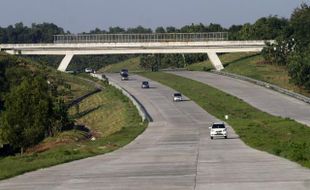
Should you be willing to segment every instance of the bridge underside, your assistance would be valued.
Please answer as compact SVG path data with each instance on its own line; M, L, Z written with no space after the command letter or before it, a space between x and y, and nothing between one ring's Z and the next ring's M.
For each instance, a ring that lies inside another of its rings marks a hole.
M24 55L65 55L58 69L61 71L65 71L74 55L96 55L119 54L185 54L206 53L217 71L223 69L223 66L216 53L248 52L260 52L265 45L265 41L218 41L216 42L172 42L138 43L98 43L76 44L14 44L0 45L1 50L11 54Z

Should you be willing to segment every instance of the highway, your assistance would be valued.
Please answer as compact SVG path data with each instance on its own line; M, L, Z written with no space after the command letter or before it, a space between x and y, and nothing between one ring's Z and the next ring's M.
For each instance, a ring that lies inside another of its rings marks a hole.
M170 73L202 82L227 93L237 97L248 103L253 106L263 111L271 114L276 116L280 116L286 118L290 118L295 120L310 127L310 105L306 103L296 99L269 89L259 86L252 84L252 83L236 79L207 72L198 72L183 71L179 72L170 72Z
M229 139L210 140L208 126L213 122L218 120L209 114L191 100L174 103L172 99L173 90L156 82L150 81L151 89L141 89L140 84L145 78L138 76L131 76L130 81L120 81L120 74L110 74L109 78L135 96L144 106L154 121L149 126L143 134L130 144L112 153L81 160L29 173L0 182L0 189L11 190L17 190L21 189L38 190L88 189L135 190L139 189L146 190L211 190L215 189L244 190L280 189L285 190L310 190L310 170L304 168L293 162L250 148L243 143L229 126Z

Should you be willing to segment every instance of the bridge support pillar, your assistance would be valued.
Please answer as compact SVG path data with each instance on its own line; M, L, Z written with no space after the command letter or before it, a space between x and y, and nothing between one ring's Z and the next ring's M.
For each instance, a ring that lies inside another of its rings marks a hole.
M75 54L66 54L62 61L61 62L58 68L59 71L65 72L72 59L74 55Z
M219 71L220 70L224 69L223 65L218 56L216 52L209 52L207 53L210 60L212 64L215 68L215 69Z

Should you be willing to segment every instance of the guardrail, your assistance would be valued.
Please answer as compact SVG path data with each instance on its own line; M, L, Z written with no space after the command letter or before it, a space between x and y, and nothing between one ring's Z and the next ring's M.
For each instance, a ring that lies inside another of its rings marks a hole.
M167 46L172 47L184 46L186 47L190 46L195 47L197 46L202 47L209 46L214 47L212 46L223 47L238 47L257 46L262 47L260 46L265 46L265 42L273 43L274 41L270 40L266 41L260 40L262 41L194 41L190 43L188 42L166 42L168 43L160 42L151 42L129 43L90 43L92 42L86 43L55 43L57 44L52 43L22 44L0 44L0 49L3 50L20 49L24 50L29 49L41 49L42 51L47 50L53 49L76 48L74 49L93 48L99 48L103 47L110 48L114 48L121 47L119 48L130 47L142 47L140 46L155 47Z
M282 88L276 85L275 85L265 82L257 80L247 77L235 74L219 71L212 70L211 72L217 74L234 78L241 80L242 80L253 83L260 86L276 91L289 96L295 98L304 102L310 104L310 98L307 97L297 93Z

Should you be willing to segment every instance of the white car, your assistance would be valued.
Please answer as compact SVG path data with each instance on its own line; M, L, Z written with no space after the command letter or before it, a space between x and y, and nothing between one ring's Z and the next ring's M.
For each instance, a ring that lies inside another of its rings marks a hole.
M85 68L85 73L92 73L93 71L93 69L89 68Z
M178 101L182 101L183 100L182 95L181 93L174 93L173 96L173 101L177 102Z
M213 123L211 127L209 127L210 131L210 136L212 140L215 137L224 137L226 140L228 136L227 128L223 122L219 122L217 123Z

